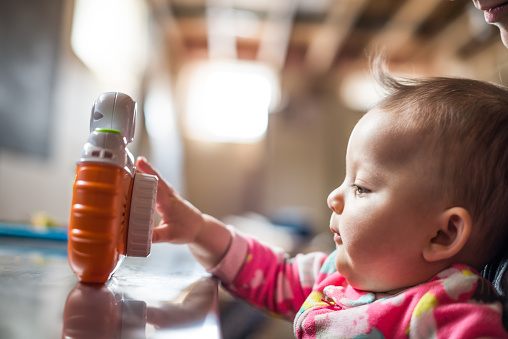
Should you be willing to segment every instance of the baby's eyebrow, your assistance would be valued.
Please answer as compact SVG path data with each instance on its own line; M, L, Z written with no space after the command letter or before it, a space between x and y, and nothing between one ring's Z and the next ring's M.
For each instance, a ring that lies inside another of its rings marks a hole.
M354 182L358 181L367 185L378 185L382 183L387 181L387 177L390 173L389 169L378 166L375 164L369 164L363 161L359 168L354 171Z

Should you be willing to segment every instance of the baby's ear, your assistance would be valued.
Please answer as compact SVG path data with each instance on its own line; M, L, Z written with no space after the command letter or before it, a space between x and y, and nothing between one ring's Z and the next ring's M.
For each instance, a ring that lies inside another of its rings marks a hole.
M468 211L461 207L454 207L446 210L440 215L438 227L425 248L423 254L425 259L429 262L434 262L451 258L460 252L468 240L472 230L472 219Z

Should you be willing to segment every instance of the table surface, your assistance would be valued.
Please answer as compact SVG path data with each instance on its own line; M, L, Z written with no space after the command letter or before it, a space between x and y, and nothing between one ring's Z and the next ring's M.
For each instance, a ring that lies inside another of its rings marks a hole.
M138 338L221 338L217 295L218 281L209 276L194 259L186 247L182 245L156 244L152 246L152 254L147 258L126 258L110 280L104 285L79 283L68 264L65 241L25 238L9 236L0 236L0 338Z

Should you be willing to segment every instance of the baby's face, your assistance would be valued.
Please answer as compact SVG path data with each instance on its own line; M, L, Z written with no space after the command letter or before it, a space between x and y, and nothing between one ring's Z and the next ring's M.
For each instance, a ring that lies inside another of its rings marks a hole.
M433 276L426 268L422 254L422 250L432 236L429 225L436 222L442 205L430 198L430 186L426 170L428 164L419 153L419 142L417 137L406 132L398 132L393 129L395 119L379 109L374 109L363 117L352 132L348 146L346 160L346 176L344 182L328 196L328 205L333 211L330 223L337 249L336 267L352 286L360 289L378 292L387 292L410 286L427 280Z

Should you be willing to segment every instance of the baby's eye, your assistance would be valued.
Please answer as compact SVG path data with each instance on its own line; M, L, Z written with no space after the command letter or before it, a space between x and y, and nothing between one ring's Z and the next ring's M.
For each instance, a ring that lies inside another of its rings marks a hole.
M354 192L356 196L368 193L371 191L367 189L362 187L355 184L352 185Z

